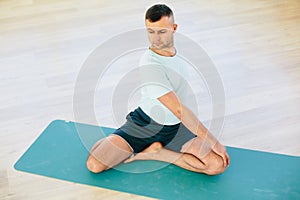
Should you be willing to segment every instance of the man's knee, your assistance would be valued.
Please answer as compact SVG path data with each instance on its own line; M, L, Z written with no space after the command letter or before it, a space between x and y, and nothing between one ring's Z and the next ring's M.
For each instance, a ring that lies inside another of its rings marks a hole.
M104 165L98 161L98 160L91 156L89 156L88 161L87 159L86 165L89 171L93 172L94 173L99 173L107 169L107 166Z
M226 167L224 167L224 163L222 158L220 156L216 155L215 155L209 160L211 161L207 163L207 168L206 173L209 175L217 175L223 173L226 169Z

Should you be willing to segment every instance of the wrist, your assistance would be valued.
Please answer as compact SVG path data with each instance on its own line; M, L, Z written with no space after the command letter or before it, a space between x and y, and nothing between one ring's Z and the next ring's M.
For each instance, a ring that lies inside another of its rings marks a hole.
M204 140L208 145L209 143L209 145L212 149L216 144L220 143L219 142L211 133L207 132L205 138L204 136Z

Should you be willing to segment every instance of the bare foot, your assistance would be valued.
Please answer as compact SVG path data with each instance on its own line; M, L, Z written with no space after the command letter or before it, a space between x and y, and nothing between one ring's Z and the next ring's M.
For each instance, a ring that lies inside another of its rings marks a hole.
M153 143L148 147L141 152L135 155L135 156L128 159L124 161L124 163L128 163L136 160L151 160L151 159L153 155L154 154L158 153L163 147L161 143L159 142L155 142Z

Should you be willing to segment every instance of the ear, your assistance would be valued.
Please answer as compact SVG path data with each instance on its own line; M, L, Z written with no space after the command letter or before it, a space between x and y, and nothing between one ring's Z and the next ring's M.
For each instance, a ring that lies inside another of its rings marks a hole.
M172 32L176 32L176 31L178 27L178 25L177 24L173 24L173 27L174 31Z

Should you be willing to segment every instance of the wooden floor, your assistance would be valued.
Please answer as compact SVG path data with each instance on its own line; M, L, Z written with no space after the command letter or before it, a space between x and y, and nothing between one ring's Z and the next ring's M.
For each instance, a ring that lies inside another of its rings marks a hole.
M66 182L15 171L12 166L53 119L73 120L73 94L76 78L84 61L93 50L112 36L127 31L144 27L144 10L154 3L149 1L79 0L0 0L0 7L0 137L0 199L145 199L149 198L114 191ZM220 139L225 145L285 154L300 156L300 10L300 0L278 0L219 0L213 1L195 0L165 1L174 11L180 32L200 44L215 63L223 82L226 96L226 107L225 122ZM113 121L104 111L109 105L103 103L97 112L103 125L115 127ZM205 120L206 116L202 114L199 118ZM206 105L200 105L204 110Z

